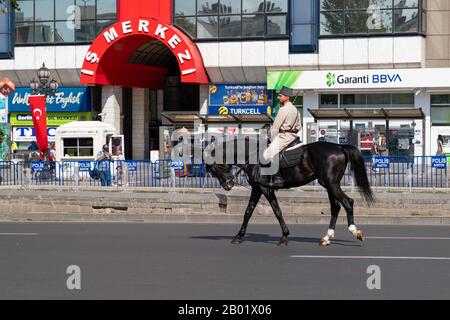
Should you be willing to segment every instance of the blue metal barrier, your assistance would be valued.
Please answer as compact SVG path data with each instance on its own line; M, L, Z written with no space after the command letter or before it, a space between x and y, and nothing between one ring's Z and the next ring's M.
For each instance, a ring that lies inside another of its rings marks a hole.
M0 162L0 181L2 186L29 185L43 185L76 187L87 186L101 186L107 184L108 177L111 177L109 186L118 188L127 187L144 187L149 188L156 187L179 188L220 188L220 182L207 169L205 164L190 163L168 160L160 160L155 162L147 161L129 160L125 161L114 161L104 167L99 168L102 173L98 177L93 177L94 161L66 161L58 162L24 161L16 162L6 161ZM423 157L365 157L364 161L371 186L376 187L436 188L448 188L448 164L445 156L425 156ZM348 165L342 181L342 186L354 186L355 182ZM236 184L248 187L248 182L245 174L241 171L236 180ZM233 168L233 174L237 173L238 167Z

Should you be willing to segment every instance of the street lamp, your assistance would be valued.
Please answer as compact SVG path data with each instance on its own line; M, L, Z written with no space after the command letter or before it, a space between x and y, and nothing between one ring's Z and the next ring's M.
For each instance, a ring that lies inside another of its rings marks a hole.
M50 77L50 73L49 69L45 67L45 63L43 63L42 67L37 71L37 75L39 82L33 78L30 82L30 87L32 90L32 94L35 95L54 96L56 93L57 88L58 90L59 85L55 79L53 79L49 82Z

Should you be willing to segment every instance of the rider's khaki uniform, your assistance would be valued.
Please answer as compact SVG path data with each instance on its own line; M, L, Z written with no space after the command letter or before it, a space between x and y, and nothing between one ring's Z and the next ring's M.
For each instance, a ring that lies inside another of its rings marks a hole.
M301 116L296 107L290 102L286 102L280 109L276 117L271 129L270 136L272 141L268 148L265 150L263 155L266 160L271 160L291 143L294 141L297 136L297 134L302 128L302 121Z

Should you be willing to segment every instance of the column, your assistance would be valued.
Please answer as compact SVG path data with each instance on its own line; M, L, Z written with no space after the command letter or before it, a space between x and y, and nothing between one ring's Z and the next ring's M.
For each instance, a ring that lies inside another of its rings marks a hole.
M132 113L132 119L133 124L132 135L132 150L133 160L146 160L150 159L149 140L150 111L149 108L149 90L147 89L133 88L133 94L132 98L133 102Z
M415 137L416 139L420 139L422 144L420 145L416 145L415 156L426 156L431 155L432 144L436 141L432 141L431 132L431 109L430 105L431 101L430 94L426 90L422 88L415 93L415 108L421 108L425 114L425 124L421 121L416 121L417 123L415 129L416 132ZM424 130L424 132L417 132L417 130Z
M122 87L104 86L102 89L102 121L111 125L115 127L117 131L117 134L123 134L123 127L121 115L122 115Z
M199 110L200 114L205 115L209 114L208 113L208 109L209 91L209 85L200 85L199 89L200 97L200 108Z

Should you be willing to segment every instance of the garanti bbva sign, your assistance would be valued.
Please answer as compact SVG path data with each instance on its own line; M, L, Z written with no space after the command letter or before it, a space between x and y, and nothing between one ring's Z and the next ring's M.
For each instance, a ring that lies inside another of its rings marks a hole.
M295 89L375 89L398 88L435 88L450 87L450 68L437 68L435 69L401 69L379 70L355 70L321 71L277 71L268 73L268 89L273 90L278 90L285 86Z

